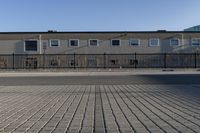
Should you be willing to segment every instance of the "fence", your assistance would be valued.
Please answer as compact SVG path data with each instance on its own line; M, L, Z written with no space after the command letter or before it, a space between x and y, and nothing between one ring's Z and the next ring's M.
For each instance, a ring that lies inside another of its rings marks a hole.
M25 54L18 54L4 55L0 55L0 69L26 69L49 68L74 68L72 69L81 68L135 68L196 68L200 67L200 54L198 53L187 53L189 54L183 53L177 54L173 53L169 53L147 54L138 54L135 53L131 54Z

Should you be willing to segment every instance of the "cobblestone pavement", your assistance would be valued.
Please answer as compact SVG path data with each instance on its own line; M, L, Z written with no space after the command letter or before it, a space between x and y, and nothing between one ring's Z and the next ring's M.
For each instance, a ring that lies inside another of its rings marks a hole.
M89 133L93 132L98 133L128 133L137 132L141 133L150 132L167 132L171 133L180 132L188 133L193 132L200 132L200 85L196 84L192 85L176 84L123 84L119 85L46 85L0 86L0 132L42 132L49 133L53 132L60 133L64 132L75 133L81 132L82 133Z

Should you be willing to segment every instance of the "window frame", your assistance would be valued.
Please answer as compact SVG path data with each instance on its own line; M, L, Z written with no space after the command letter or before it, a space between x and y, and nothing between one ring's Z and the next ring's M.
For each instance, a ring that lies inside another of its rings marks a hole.
M50 39L50 43L50 47L60 47L60 40L58 39ZM58 46L52 46L52 42L51 41L58 41Z
M194 46L200 46L200 38L192 38L191 41L191 45ZM194 45L193 43L194 39L198 39L199 40L199 44L198 45Z
M180 39L178 38L174 38L170 39L170 46L180 46ZM176 40L174 39L178 40L178 45L176 45L172 44L172 40Z
M90 39L87 41L89 41L89 46L92 47L98 47L99 45L99 39ZM91 45L91 44L90 40L91 42L92 40L96 40L97 41L97 45L95 46L96 45Z
M117 47L121 46L121 39L112 39L111 42L111 46ZM119 41L119 45L113 45L113 41L115 40L118 40Z
M28 40L24 40L24 52L38 52L38 40L36 39L30 39ZM37 43L37 50L26 50L26 41L36 41Z
M160 46L160 39L158 38L153 38L149 39L149 46L152 47L156 47ZM151 41L153 40L158 40L158 44L156 45L152 45Z
M69 39L69 46L72 47L79 47L79 39ZM78 45L77 46L73 46L71 45L71 41L78 41Z
M137 47L140 46L140 39L132 38L130 39L129 40L129 45L133 47ZM138 41L138 45L132 45L131 42L132 41L134 40L137 40Z

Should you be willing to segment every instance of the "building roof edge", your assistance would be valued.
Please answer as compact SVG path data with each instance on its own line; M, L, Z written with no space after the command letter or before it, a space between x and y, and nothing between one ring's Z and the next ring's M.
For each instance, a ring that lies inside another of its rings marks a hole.
M48 32L49 31L45 32L41 31L36 32L38 31L34 32L36 31L32 32L27 31L23 32L25 31L21 31L19 32L0 32L0 34L84 34L89 33L87 34L103 33L119 33L117 34L124 33L200 33L200 31L64 31Z

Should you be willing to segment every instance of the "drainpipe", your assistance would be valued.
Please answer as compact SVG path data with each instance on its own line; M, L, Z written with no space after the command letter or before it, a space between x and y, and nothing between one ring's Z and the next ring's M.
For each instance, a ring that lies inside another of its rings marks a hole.
M42 54L42 48L41 39L41 35L39 35L39 53Z
M184 47L184 36L182 32L182 44Z

